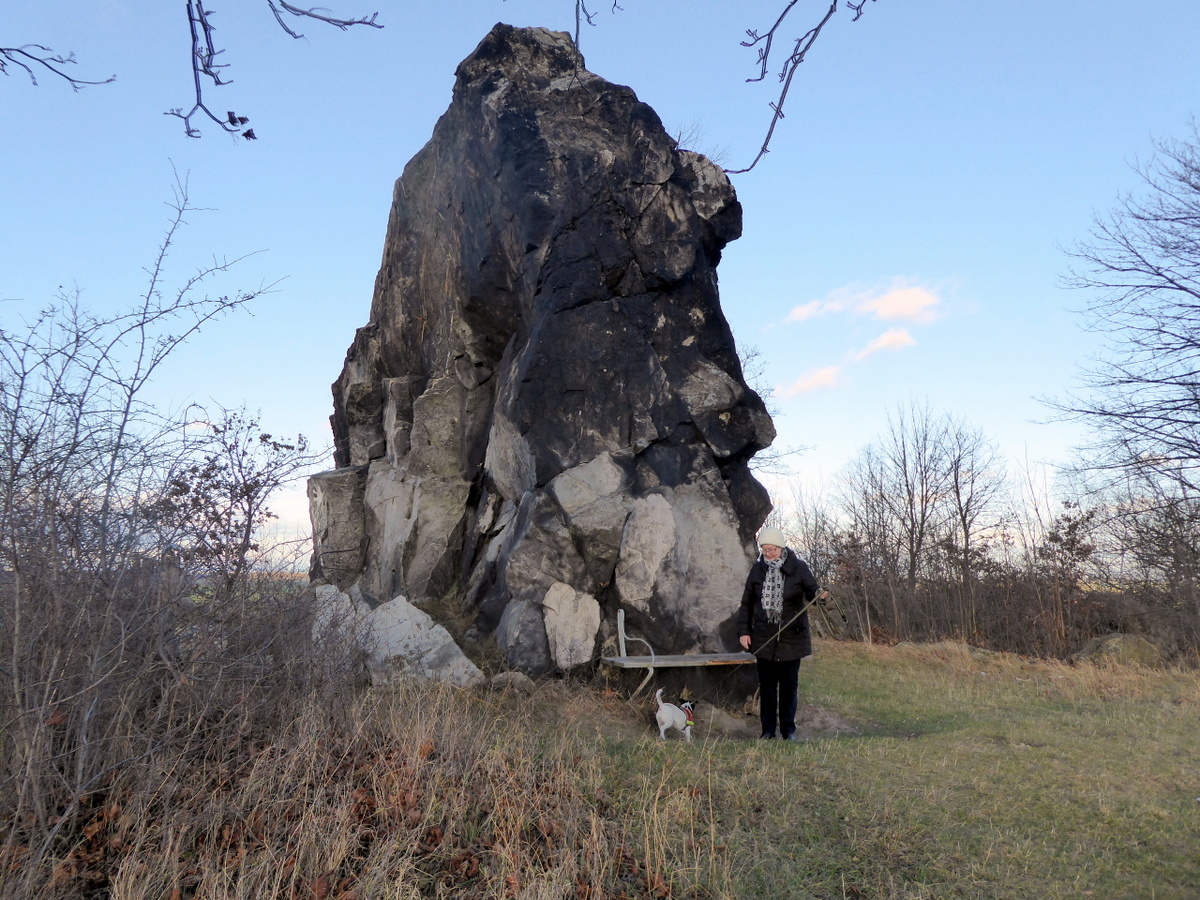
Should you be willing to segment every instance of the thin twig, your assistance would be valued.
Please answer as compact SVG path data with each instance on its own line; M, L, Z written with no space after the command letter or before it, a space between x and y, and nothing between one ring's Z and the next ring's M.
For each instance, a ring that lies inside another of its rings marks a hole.
M34 66L40 66L63 79L76 91L85 86L107 84L115 80L115 75L101 81L93 81L77 78L64 71L60 66L72 65L77 63L73 53L58 54L49 48L39 44L27 44L19 47L0 47L0 73L7 74L7 65L11 64L19 67L25 71L34 86L38 84Z

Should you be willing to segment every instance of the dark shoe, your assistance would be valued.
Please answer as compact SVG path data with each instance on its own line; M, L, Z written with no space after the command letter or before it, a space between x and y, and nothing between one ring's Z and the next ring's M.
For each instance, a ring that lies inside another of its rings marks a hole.
M796 734L792 733L792 734L785 735L783 739L786 741L795 742L800 742L801 740Z
M769 739L773 739L777 736L773 733L765 733L761 735L760 739L764 740Z

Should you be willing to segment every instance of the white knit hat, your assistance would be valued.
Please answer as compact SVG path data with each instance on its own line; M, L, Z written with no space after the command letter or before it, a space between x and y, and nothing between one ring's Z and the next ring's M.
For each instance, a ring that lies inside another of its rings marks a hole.
M759 546L770 545L782 548L787 547L786 538L781 530L774 527L769 526L764 528L759 532L758 539Z

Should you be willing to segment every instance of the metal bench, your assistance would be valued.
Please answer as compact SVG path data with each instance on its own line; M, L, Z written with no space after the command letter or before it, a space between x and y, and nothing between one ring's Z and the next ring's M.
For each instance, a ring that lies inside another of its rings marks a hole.
M625 610L618 610L617 623L618 656L601 657L602 661L616 667L630 669L643 668L647 670L645 678L633 692L630 699L634 698L650 681L657 668L671 668L740 665L755 662L755 656L748 652L714 653L693 653L672 655L656 654L650 644L641 638L627 637L625 630ZM627 655L627 641L636 641L646 646L649 655Z

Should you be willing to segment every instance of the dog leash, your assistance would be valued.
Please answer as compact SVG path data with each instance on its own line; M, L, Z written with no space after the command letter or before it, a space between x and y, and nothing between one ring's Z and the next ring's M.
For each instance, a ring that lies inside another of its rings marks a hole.
M776 641L782 635L783 631L789 627L799 619L817 600L820 595L818 594L810 600L785 624L770 638L764 642L759 651L753 653L752 655L757 656L764 651L771 642ZM827 591L823 590L821 593L828 595Z

